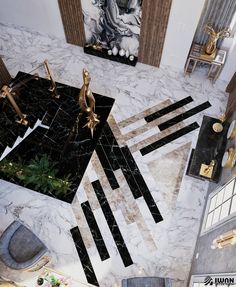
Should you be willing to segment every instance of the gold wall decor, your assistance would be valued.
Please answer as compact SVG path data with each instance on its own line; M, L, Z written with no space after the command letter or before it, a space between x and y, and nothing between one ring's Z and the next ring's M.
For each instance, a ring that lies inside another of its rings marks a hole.
M211 247L213 249L227 247L231 246L235 244L236 244L236 229L233 229L219 236L213 240Z
M78 101L80 106L81 110L87 114L87 122L85 126L83 127L88 127L90 130L93 138L93 134L96 127L100 122L99 118L98 120L98 115L94 112L95 110L95 99L89 86L91 78L89 72L85 69L83 69L83 85L81 88Z
M4 85L1 90L0 94L0 98L5 98L6 96L8 100L12 106L19 117L20 119L15 122L22 124L23 125L27 125L28 123L28 121L26 119L27 116L26 115L22 113L15 100L12 94L11 93L11 88L6 85Z
M230 37L231 33L230 29L229 28L225 28L222 30L217 32L212 26L211 24L207 24L204 29L204 30L209 36L208 40L204 48L204 53L210 57L214 59L215 58L217 41L221 38L226 38Z
M50 92L52 92L53 97L58 99L59 97L60 99L60 95L58 95L56 87L56 84L53 77L51 69L49 65L49 63L47 59L44 62L45 72L46 70L46 76L49 81L50 79L51 85L51 87L49 89Z
M229 130L228 128L227 139L233 140L231 139L236 139L236 120L233 120L230 125Z
M222 167L226 168L230 168L234 167L236 160L236 153L235 148L232 147L228 149L225 153L222 160Z

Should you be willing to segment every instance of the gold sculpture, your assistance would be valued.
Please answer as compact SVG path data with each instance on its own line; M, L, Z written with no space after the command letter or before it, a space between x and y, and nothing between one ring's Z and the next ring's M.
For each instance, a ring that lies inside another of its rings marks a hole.
M205 164L201 164L200 171L199 175L200 173L200 175L208 178L212 178L213 173L215 165L216 165L216 161L214 160L212 160L209 165Z
M98 43L94 44L86 44L85 47L90 47L94 49L95 50L102 51L103 47L102 47L101 43Z
M14 109L15 111L18 115L20 119L15 122L22 124L23 125L27 125L28 123L28 121L26 119L26 115L22 113L13 96L11 93L11 91L12 89L6 85L4 85L1 90L0 93L0 98L4 98L7 97L7 98Z
M84 127L88 126L87 127L91 130L91 134L93 138L93 133L95 129L95 128L100 122L99 118L98 120L98 115L94 112L95 110L95 100L91 90L89 86L91 78L89 72L85 69L83 69L83 81L84 83L82 87L81 88L79 96L79 104L82 111L87 113L87 123ZM87 104L87 100L88 98L88 102Z
M209 24L205 26L205 27L204 31L210 35L204 49L205 54L206 54L215 58L216 51L216 47L217 41L221 38L226 38L230 37L231 33L229 28L225 28L222 30L218 32L213 28L211 24Z

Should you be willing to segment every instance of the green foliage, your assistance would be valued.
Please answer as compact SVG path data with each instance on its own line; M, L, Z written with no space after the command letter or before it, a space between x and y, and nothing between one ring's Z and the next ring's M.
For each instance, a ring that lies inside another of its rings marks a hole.
M26 186L31 185L37 190L43 192L49 192L49 193L53 192L57 194L64 193L68 192L71 188L71 183L69 180L69 175L61 179L61 178L56 177L58 170L56 167L57 163L49 160L48 156L44 154L40 157L36 156L35 158L30 160L29 164L23 164L20 160L18 163L6 160L0 161L0 171L5 174L9 177L16 177Z

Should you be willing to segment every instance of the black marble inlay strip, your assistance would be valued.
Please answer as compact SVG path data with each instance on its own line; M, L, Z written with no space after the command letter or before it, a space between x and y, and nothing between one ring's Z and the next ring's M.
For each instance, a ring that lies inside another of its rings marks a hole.
M100 141L98 141L98 143L96 147L96 151L99 159L101 163L105 173L110 185L113 190L119 188L119 185L117 181L111 166L104 151L103 147Z
M109 143L112 143L112 149L119 165L129 186L132 193L135 199L136 199L142 196L139 186L135 179L133 174L127 162L125 157L122 152L117 142L111 129L107 123L104 127L104 132Z
M96 286L99 286L95 273L88 254L81 235L80 231L78 227L75 227L70 230L73 240L75 244L77 251L81 261L82 266L86 276L88 283L92 284Z
M130 151L128 147L124 145L121 149L123 153L135 179L140 189L144 199L153 217L155 222L157 223L163 220L163 217L162 217L158 208L153 198L149 189L146 184L142 175Z
M118 163L114 153L113 150L113 144L118 145L116 140L114 137L114 140L110 143L107 138L104 131L103 132L100 138L100 141L102 145L104 151L111 166L113 171L115 171L119 169L120 167ZM107 123L106 124L107 126Z
M92 182L92 185L102 209L108 225L115 242L120 255L122 259L125 266L125 267L129 266L133 264L133 262L130 255L123 238L116 221L108 202L101 185L98 179L97 181Z
M195 122L191 124L173 133L172 133L165 137L145 147L141 149L140 150L140 151L143 156L163 146L180 137L198 128L199 128L199 126L197 122Z
M88 224L96 246L101 259L103 261L109 258L110 257L104 241L99 228L90 205L88 201L85 202L81 204L81 205L86 219Z
M162 131L184 120L206 109L212 106L211 105L208 101L183 113L163 123L159 125L158 126L161 131Z
M146 122L150 122L167 114L189 103L193 101L192 97L190 96L189 96L185 98L160 110L152 114L145 117Z

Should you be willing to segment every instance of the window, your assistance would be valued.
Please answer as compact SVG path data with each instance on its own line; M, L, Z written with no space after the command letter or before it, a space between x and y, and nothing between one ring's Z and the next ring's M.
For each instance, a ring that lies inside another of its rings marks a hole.
M222 188L215 193L209 196L208 204L206 210L205 220L205 224L203 227L204 230L206 230L220 222L235 212L236 212L236 179L233 179ZM200 286L193 286L196 287L202 287Z

